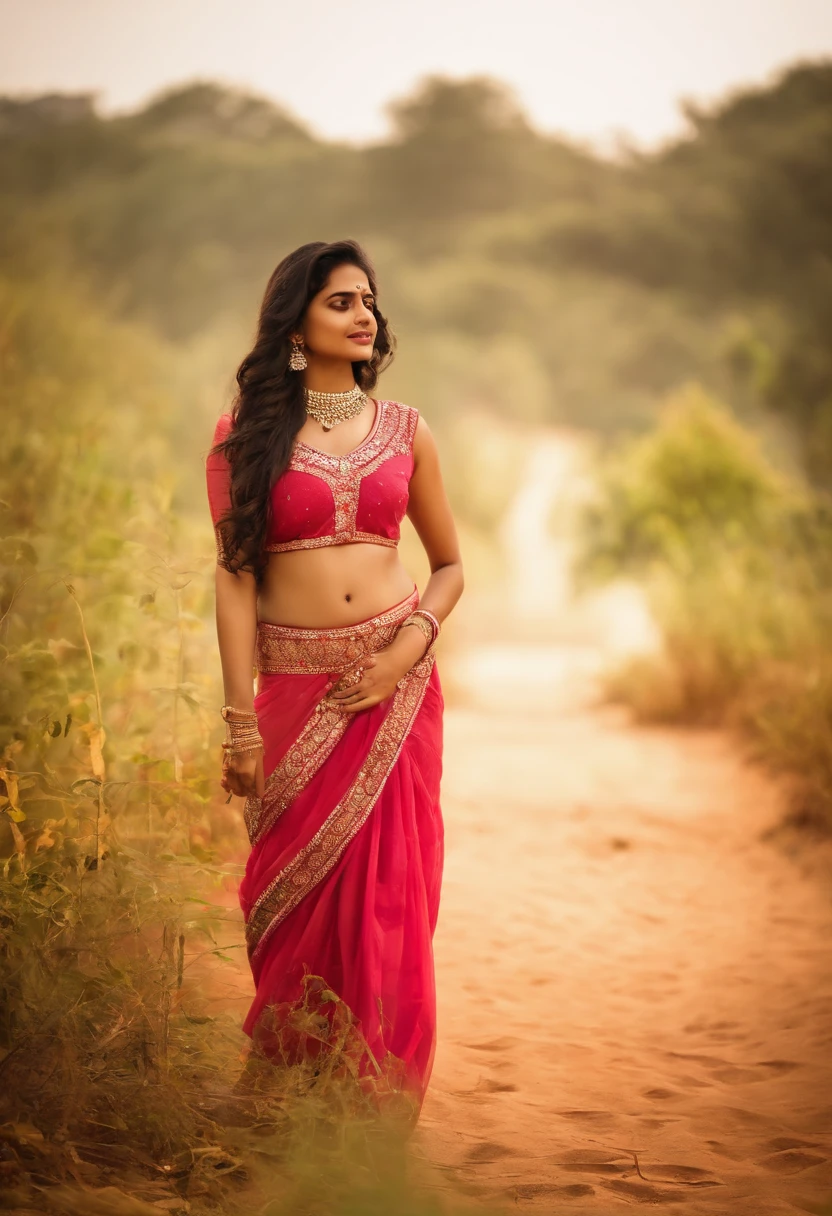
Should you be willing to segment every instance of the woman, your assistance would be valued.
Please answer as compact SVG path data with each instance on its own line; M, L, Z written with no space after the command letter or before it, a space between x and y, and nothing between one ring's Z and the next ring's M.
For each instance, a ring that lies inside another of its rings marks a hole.
M353 241L307 243L280 261L265 290L254 348L238 368L235 404L218 422L207 467L209 501L217 535L216 609L228 731L222 785L229 793L246 797L245 817L252 848L240 890L256 996L243 1028L270 1054L286 1053L285 1029L317 976L318 1013L329 1014L330 1041L344 1046L343 1013L363 1045L353 1063L362 1077L393 1079L421 1102L431 1071L435 1038L435 996L432 949L443 860L443 828L439 802L443 698L432 644L464 588L460 552L432 434L415 407L367 396L392 356L393 337L378 306L375 273L363 249ZM429 558L431 573L422 597L397 554L400 521L408 514Z

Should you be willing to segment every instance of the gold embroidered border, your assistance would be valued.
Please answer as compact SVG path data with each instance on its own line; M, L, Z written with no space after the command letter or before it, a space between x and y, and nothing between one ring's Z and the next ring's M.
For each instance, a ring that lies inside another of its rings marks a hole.
M398 541L356 532L356 522L362 478L375 471L385 461L397 455L408 455L411 450L417 410L397 402L380 400L375 432L356 449L342 456L327 453L298 441L290 459L289 468L320 478L329 486L334 502L334 532L326 537L300 538L264 546L265 551L277 553L299 549L310 549L357 541L367 541L395 547Z
M252 962L262 949L275 929L297 905L332 869L342 856L347 846L367 820L396 761L422 703L435 659L430 652L412 667L396 693L361 769L347 791L312 838L262 892L252 908L246 926L247 949Z
M376 471L387 460L400 455L410 455L412 438L408 424L408 419L403 410L399 410L396 422L396 426L383 450L362 462L360 475L361 479ZM353 513L353 521L357 514L358 498L360 487L360 480L356 493L355 509Z
M399 402L380 400L381 414L374 434L352 451L343 455L331 454L305 444L301 441L297 442L291 458L291 467L316 474L321 471L333 473L350 474L360 468L363 475L379 456L388 454L388 449L392 449L392 454L409 454L418 411Z
M368 620L354 625L317 629L258 622L255 661L258 672L288 674L321 674L346 670L370 651L382 649L393 641L402 621L409 615L419 598L418 590L415 586L410 595L400 604Z
M397 548L399 541L395 539L380 536L376 534L355 531L348 534L348 539L334 540L335 534L310 538L299 538L295 540L264 546L264 551L277 553L303 549L310 549L331 546L335 543L354 543L358 542L378 544Z
M318 702L296 740L267 779L262 800L250 795L245 804L244 817L251 846L255 845L302 791L332 752L349 725L350 716L337 706Z

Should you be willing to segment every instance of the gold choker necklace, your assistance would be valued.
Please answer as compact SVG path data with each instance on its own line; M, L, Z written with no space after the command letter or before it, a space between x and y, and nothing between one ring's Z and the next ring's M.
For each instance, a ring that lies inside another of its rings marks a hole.
M358 415L363 409L368 399L359 385L355 384L352 389L344 392L323 392L307 389L305 386L303 390L307 414L316 419L326 432L341 422L348 420Z

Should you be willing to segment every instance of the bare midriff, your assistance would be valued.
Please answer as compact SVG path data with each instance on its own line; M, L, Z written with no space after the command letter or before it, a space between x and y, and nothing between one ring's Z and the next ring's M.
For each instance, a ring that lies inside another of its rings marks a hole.
M356 542L270 554L258 598L258 620L297 627L322 628L354 624L377 614L406 598L414 588L414 581L402 563L397 548L364 542Z

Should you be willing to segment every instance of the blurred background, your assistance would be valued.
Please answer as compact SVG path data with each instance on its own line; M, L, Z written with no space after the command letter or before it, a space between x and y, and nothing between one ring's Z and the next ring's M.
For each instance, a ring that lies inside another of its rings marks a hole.
M54 1104L53 1130L106 1124L110 1168L125 1138L96 1081L103 1075L140 1116L145 1155L182 1154L196 1099L182 1088L183 1058L209 1089L239 1048L234 1032L247 994L233 899L246 847L238 809L217 798L220 685L213 624L213 542L202 471L216 416L230 404L236 367L249 348L263 288L277 260L302 241L356 237L371 253L399 349L379 391L420 408L436 432L463 546L467 590L442 639L452 772L482 762L459 723L482 745L505 714L618 703L634 722L724 729L788 783L787 819L821 837L832 826L832 343L832 10L822 2L569 4L534 1L282 6L263 3L1 0L4 34L0 60L0 456L3 838L10 968L3 1050L20 1062L22 1043L62 1045L20 1085L31 1114L56 1085L75 1097ZM207 999L216 1046L222 1021L226 1055L208 1056L194 1009ZM428 571L411 530L401 552L421 586ZM191 1171L191 1203L220 1185L204 1164ZM88 1152L86 1183L102 1183L100 1156ZM512 779L553 783L555 767ZM144 1073L122 1067L143 1044ZM101 1055L108 1034L124 1057Z

